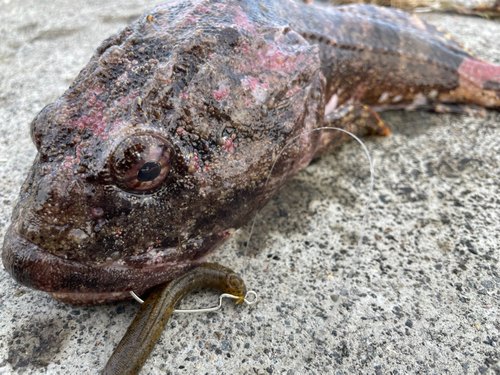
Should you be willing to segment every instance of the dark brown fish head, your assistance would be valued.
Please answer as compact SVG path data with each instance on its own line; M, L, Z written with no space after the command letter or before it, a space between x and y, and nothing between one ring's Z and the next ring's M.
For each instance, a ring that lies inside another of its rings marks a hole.
M293 137L322 123L324 103L324 79L320 69L319 50L285 27L258 31L257 27L239 28L233 21L239 16L237 11L219 16L227 26L215 26L209 21L202 34L175 21L182 7L173 5L170 12L152 12L103 43L63 96L43 109L31 125L31 135L39 152L21 192L3 248L3 262L9 273L21 284L52 293L57 298L69 302L88 303L124 298L126 291L144 289L172 279L201 263L238 228L245 224L291 176L308 163L314 153L316 134L303 137L285 150L275 167L267 185L266 180L276 157Z

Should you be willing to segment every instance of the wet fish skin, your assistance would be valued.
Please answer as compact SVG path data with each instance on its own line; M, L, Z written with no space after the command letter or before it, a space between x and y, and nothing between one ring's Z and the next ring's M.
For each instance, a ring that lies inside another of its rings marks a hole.
M180 1L163 3L103 42L67 91L55 103L47 105L33 121L30 132L39 152L20 194L4 244L2 258L7 271L21 284L48 292L60 300L75 303L99 303L128 297L128 290L144 289L171 280L204 262L236 229L246 224L286 182L313 159L344 143L344 136L330 132L314 132L297 140L278 160L269 183L265 184L271 165L288 141L305 131L332 124L360 134L388 134L388 130L372 109L435 107L450 102L500 109L500 68L471 56L447 35L411 14L364 4L329 8L285 1L248 1Z

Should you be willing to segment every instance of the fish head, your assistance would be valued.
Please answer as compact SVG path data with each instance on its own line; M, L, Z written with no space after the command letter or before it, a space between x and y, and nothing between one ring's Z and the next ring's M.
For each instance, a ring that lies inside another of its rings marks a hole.
M62 301L92 303L90 297L97 294L124 298L123 292L145 289L172 279L203 262L238 228L247 223L278 189L312 158L316 136L308 136L287 148L270 175L273 164L288 142L302 132L320 126L323 117L325 81L320 68L318 47L310 45L294 32L283 28L251 33L234 27L214 28L200 36L179 27L158 31L159 15L154 15L157 24L152 26L149 15L144 15L140 20L104 42L67 91L55 102L45 107L31 123L31 135L38 153L20 194L4 244L3 261L8 272L21 284L48 292Z

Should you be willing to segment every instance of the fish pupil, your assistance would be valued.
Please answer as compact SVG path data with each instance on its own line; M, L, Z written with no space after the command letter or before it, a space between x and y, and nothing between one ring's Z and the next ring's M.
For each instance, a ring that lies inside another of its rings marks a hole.
M161 170L161 166L160 163L156 162L146 162L140 169L137 175L137 180L142 182L155 180L154 179L160 174Z

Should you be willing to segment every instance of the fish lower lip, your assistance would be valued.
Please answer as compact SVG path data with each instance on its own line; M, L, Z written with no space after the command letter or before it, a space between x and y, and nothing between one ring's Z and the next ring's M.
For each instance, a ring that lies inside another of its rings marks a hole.
M45 250L20 236L10 227L5 236L2 255L2 260L5 268L17 282L28 287L48 292L69 293L105 293L135 290L148 288L173 279L204 262L209 254L218 248L228 236L221 236L220 240L212 242L210 248L199 252L197 258L157 264L147 267L130 267L115 263L111 265L96 267L81 264L77 262L66 260L45 251Z

